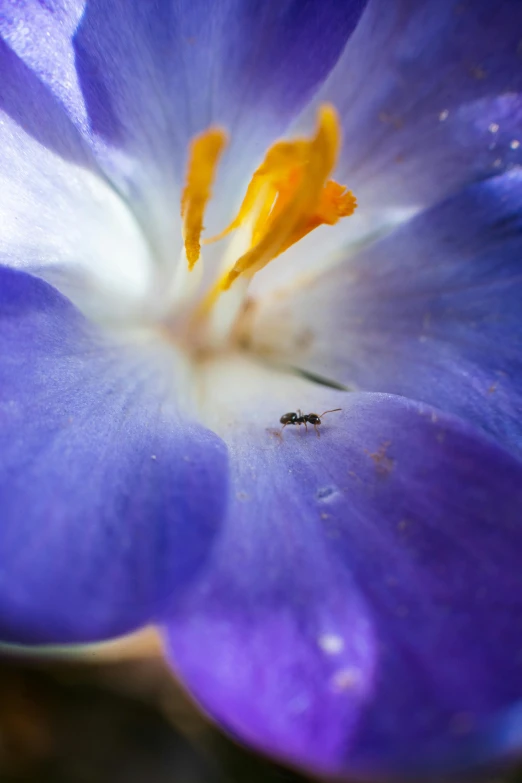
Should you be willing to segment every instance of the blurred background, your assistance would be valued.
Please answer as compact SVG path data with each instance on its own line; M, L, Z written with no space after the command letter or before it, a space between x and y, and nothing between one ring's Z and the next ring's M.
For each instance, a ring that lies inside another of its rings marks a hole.
M275 765L235 744L203 718L180 689L162 660L159 643L154 632L145 632L130 641L88 650L66 659L48 655L44 658L8 653L0 654L0 783L303 783L310 780ZM515 771L483 777L480 783L521 783L522 775Z
M201 716L181 690L162 660L160 647L155 634L146 632L129 642L91 649L66 659L57 655L25 656L11 652L0 654L0 783L229 783L236 782L298 783L304 779L244 750L228 739Z

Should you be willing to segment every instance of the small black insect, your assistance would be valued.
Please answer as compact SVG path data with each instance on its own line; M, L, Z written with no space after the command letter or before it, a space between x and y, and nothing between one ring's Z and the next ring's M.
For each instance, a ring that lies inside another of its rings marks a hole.
M306 432L307 430L307 422L313 425L318 437L320 436L318 427L321 423L321 417L329 413L343 410L339 408L337 409L327 410L319 415L315 413L303 414L299 408L296 412L290 412L283 414L280 418L280 423L283 424L281 431L288 425L300 425L304 424Z

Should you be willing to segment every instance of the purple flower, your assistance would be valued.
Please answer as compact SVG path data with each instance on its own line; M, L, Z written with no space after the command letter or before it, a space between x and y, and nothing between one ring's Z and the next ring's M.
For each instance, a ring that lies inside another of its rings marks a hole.
M521 748L522 724L522 6L519 0L282 0L278 3L243 0L0 0L0 639L21 644L75 644L115 637L152 622L161 624L171 665L206 711L240 740L287 762L324 774L367 776L449 772L507 757ZM279 427L285 412L336 410L323 418L318 438L311 427ZM232 230L220 242L203 243L232 222Z

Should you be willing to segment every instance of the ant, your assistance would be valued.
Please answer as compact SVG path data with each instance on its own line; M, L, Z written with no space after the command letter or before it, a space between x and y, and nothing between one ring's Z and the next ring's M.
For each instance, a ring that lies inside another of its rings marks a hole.
M299 408L297 412L290 412L283 414L280 418L280 423L283 424L281 431L288 425L299 425L304 424L306 432L307 430L307 422L313 425L318 437L320 436L318 427L321 423L321 417L329 413L343 410L339 408L337 409L327 410L319 415L315 413L303 414Z

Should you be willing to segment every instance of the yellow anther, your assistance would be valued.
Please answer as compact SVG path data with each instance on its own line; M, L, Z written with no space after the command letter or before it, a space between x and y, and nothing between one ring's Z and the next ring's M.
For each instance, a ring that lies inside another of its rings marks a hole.
M211 306L222 291L226 291L239 276L251 277L277 256L316 227L324 223L332 225L341 218L352 213L356 206L355 198L346 188L327 178L336 164L340 143L339 121L333 107L326 105L319 108L317 130L311 139L277 143L268 152L263 163L255 172L237 216L223 233L213 239L218 239L235 229L249 219L253 220L251 246L221 278L210 292L204 304L206 309Z
M241 226L257 207L260 194L267 184L271 185L270 193L263 199L264 203L261 212L270 212L275 198L278 192L278 186L286 177L291 170L297 166L303 165L308 145L306 141L299 140L294 142L277 142L269 149L263 162L254 173L238 213L234 219L220 234L205 240L203 244L209 244L220 240L233 231Z
M212 194L211 189L214 181L218 163L227 141L226 133L218 128L212 128L195 137L191 143L189 161L187 169L186 181L181 200L181 215L183 222L183 235L185 248L189 269L193 268L200 255L200 239L203 228L203 219L205 208Z

